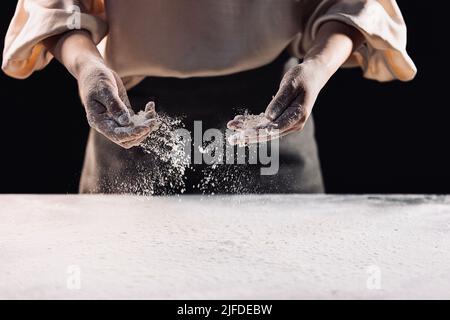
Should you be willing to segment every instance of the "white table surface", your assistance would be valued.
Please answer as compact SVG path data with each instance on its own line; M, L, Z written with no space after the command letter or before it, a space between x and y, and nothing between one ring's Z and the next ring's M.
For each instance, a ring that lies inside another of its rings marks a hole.
M0 299L284 299L379 299L450 298L450 196L346 196L306 195L280 196L276 195L199 197L195 196L145 198L128 196L82 196L0 195Z

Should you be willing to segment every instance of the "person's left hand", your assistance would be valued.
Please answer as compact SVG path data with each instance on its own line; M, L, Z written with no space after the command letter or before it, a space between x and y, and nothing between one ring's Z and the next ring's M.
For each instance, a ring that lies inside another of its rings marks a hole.
M281 137L293 132L301 131L304 127L319 93L326 82L325 77L320 68L314 62L306 62L293 67L286 73L281 82L279 89L277 93L268 106L265 112L265 118L258 124L251 128L245 126L245 115L238 115L226 125L228 128L237 131L229 139L230 143L235 144L245 144L263 142Z

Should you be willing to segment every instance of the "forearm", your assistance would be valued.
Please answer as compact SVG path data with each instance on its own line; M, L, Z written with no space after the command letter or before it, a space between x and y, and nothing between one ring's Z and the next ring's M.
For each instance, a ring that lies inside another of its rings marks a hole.
M90 35L89 32L82 30L76 30L58 36L52 37L44 41L44 44L48 50L52 53L57 60L61 62L74 77L78 79L85 66L91 63L104 63L103 59L99 52Z
M119 75L107 66L92 40L90 33L81 30L77 30L47 39L44 44L49 51L60 61L77 80L80 97L86 112L88 122L91 127L113 142L124 148L130 148L143 142L151 132L157 130L160 124L155 111L154 103L148 104L145 110L145 121L135 124L131 123L134 114L127 96L127 92Z
M313 45L304 58L304 63L311 63L316 65L322 72L325 82L346 62L351 55L362 43L364 38L358 30L346 24L336 21L331 21L323 24L318 31Z

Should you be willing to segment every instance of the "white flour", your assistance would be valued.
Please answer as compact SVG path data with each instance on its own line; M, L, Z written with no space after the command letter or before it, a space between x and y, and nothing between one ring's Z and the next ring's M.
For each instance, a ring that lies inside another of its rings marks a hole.
M149 136L140 146L145 153L152 154L155 158L156 162L151 169L153 174L147 177L146 182L154 188L158 188L162 187L177 190L181 193L185 193L185 174L186 170L190 165L186 158L185 151L185 141L179 139L179 137L175 134L175 130L185 127L180 119L172 118L165 115L159 115L158 117L162 124L160 128ZM147 190L152 194L158 190Z
M140 111L139 113L134 115L131 117L131 121L134 126L138 126L143 124L143 123L149 119L146 118L146 114L145 111Z
M254 129L265 126L266 125L270 123L270 120L266 117L264 113L262 113L258 115L253 115L246 112L243 116L243 122L242 120L243 125L243 129Z
M204 194L209 194L211 195L224 193L239 194L247 194L252 192L249 186L254 185L250 182L255 179L249 171L247 166L234 164L214 163L201 170L203 177L200 182L196 187L199 190ZM199 151L204 154L209 153L214 149L214 143L207 144L209 145L199 147ZM225 137L223 143L226 143Z
M228 142L231 144L236 144L242 147L248 144L248 137L254 137L257 130L260 137L262 135L267 136L276 135L274 131L271 131L275 128L269 128L268 126L271 122L265 115L263 112L258 115L249 114L248 109L241 115L239 115L234 118L235 124L232 128L236 133L228 138Z
M168 194L177 194L186 192L186 170L201 170L200 175L204 178L196 185L191 186L204 194L231 193L243 194L251 193L250 187L254 178L246 165L224 165L220 163L215 163L201 168L195 167L191 164L185 153L185 141L176 136L176 130L185 127L181 118L175 118L162 114L158 114L157 118L161 123L159 129L151 133L148 138L138 147L145 153L152 157L149 161L137 161L133 164L135 172L131 178L118 177L114 184L130 193L143 195ZM264 123L266 119L263 113L259 115L250 115L246 112L244 123L246 127L255 127ZM132 125L137 126L148 120L143 110L131 117ZM211 143L197 147L201 154L210 153L215 144ZM225 137L223 143L226 143Z
M161 124L157 130L151 133L147 139L143 141L139 147L142 154L131 155L132 167L133 172L129 175L116 177L111 186L113 190L122 190L126 193L142 195L162 195L184 193L186 189L185 186L185 171L191 165L186 160L184 149L184 141L178 140L175 134L177 129L184 128L181 119L173 118L163 114L158 114L157 117ZM132 124L137 127L147 121L146 111L141 111L131 117Z
M249 182L254 179L249 171L245 169L247 166L235 165L211 165L202 170L203 176L204 176L197 188L204 194L209 194L211 195L224 193L229 194L250 194L253 190L249 187L253 184Z
M139 197L92 195L88 196L52 195L0 195L1 274L0 299L258 299L450 299L450 293L450 197L410 196L253 195L249 196L203 196L156 197L148 201ZM67 273L73 265L80 268L81 290L68 290L75 273ZM378 273L381 277L381 289L370 287Z

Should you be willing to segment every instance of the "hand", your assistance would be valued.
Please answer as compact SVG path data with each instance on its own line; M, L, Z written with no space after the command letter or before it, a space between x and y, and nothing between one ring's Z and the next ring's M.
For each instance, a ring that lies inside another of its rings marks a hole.
M159 125L154 107L154 103L149 103L145 110L145 121L135 125L132 120L134 113L132 109L124 86L119 76L113 71L104 65L103 61L95 61L83 66L78 77L78 82L81 99L85 108L89 125L110 140L122 147L127 149L140 144L152 132L158 129Z
M318 63L312 61L303 63L291 68L285 75L282 80L278 91L276 95L270 103L265 112L265 118L261 115L259 121L245 121L248 116L242 115L237 116L227 124L228 128L238 132L229 138L231 144L240 144L257 143L279 138L290 133L301 131L305 125L320 91L326 82L328 73L323 71Z

